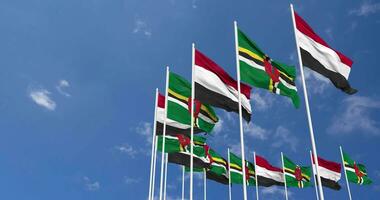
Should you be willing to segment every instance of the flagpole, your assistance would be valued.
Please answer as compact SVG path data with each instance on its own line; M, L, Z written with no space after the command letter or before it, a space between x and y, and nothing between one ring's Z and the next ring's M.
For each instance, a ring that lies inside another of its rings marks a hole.
M155 199L154 198L155 188L155 183L156 169L157 151L158 147L157 149L157 144L158 136L155 136L154 140L155 146L154 155L153 170L152 185L152 189L151 198L150 196L151 200ZM153 129L156 130L156 124ZM156 132L155 130L154 132Z
M184 190L185 178L185 166L182 166L182 200L184 200L184 196L185 188Z
M204 180L204 200L208 199L207 198L207 186L206 183L207 185L206 177L207 179L206 174L206 170L204 167L204 178L203 176Z
M166 196L168 195L166 195L167 183L167 176L168 160L168 153L166 153L165 158L165 170L164 185L164 195L163 199L166 200Z
M161 161L161 165L160 184L160 191L159 200L162 200L163 186L164 173L165 155L165 145L166 127L167 116L168 94L169 76L169 66L167 66L166 69L166 77L165 96L165 107L163 127L163 139L162 146Z
M255 176L256 190L256 200L259 200L258 185L257 173L256 162L256 152L254 151L253 155L254 153L254 162Z
M193 200L193 146L194 124L194 97L195 93L194 82L194 76L195 58L195 45L196 44L192 43L192 72L191 91L191 95L190 99L191 105L191 113L190 111L191 117L191 134L190 155L190 196L190 200Z
M301 74L301 78L303 85L304 98L305 102L306 109L310 134L311 141L312 145L313 154L315 158L318 158L314 135L312 122L310 110L309 106L308 95L305 81L303 67L302 60L298 43L298 40L296 34L296 28L294 12L293 5L291 4L290 3L294 32L294 34L296 43L297 51L299 62L299 66ZM315 159L316 168L318 185L321 200L324 200L324 196L322 187L321 180L318 168L318 159Z
M343 154L342 148L340 145L340 151L342 162L343 167L346 181L347 188L349 196L349 199L352 200L352 199L349 183L347 178L347 174L345 166Z
M286 200L288 200L287 188L286 177L285 173L284 164L283 152L281 152L282 167L283 173L284 184L285 190L285 194Z
M158 88L156 88L155 99L154 117L154 121L153 123L154 127L153 128L152 139L151 160L150 171L149 188L149 195L148 199L152 199L152 189L154 186L152 182L154 174L153 176L154 155L155 145L156 122L156 118L157 114L156 115L157 110L158 92Z
M236 62L237 72L238 94L239 112L239 116L240 134L241 150L242 162L243 182L243 194L244 200L247 200L247 194L246 181L245 163L245 159L244 144L243 125L242 116L241 99L241 95L240 76L240 65L238 55L238 42L237 27L237 23L238 22L234 21L235 42L235 44Z
M228 174L229 188L229 200L232 200L232 196L231 185L231 180L230 165L230 150L228 147Z
M313 163L312 151L310 149L310 156L312 167L313 174L314 186L316 194L317 200L319 200L319 198L317 184L315 177L315 169Z

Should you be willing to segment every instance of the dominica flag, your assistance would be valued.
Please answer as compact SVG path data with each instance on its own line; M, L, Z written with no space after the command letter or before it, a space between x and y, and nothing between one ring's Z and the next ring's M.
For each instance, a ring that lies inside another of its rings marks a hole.
M193 164L194 168L209 168L211 161L211 157L209 151L209 147L206 143L206 138L205 138L201 136L194 136L193 151ZM177 152L169 152L168 157L168 162L186 166L190 167L191 149L190 145L191 141L190 138L184 135L181 135L184 137L187 142L184 142L185 145L180 147L181 151ZM165 141L165 148L166 150L166 145L171 146L166 142L166 138ZM158 148L160 147L159 145Z
M285 96L290 97L295 107L298 109L300 102L295 83L296 75L296 71L294 66L289 66L272 59L259 48L256 43L251 40L240 30L238 30L238 52L239 56L240 70L241 80L253 86L260 88L266 89L276 94Z
M168 99L167 118L184 125L183 128L190 132L191 117L190 110L192 106L191 98L191 84L185 79L178 75L174 73L170 72L169 77ZM216 115L212 107L208 105L195 100L194 102L195 106L194 113L194 124L195 132L205 132L210 133L219 119Z
M241 158L230 152L230 161L229 165L230 173L230 177L231 183L239 184L243 184L243 177L242 162ZM247 161L246 160L245 170L246 174L245 174L247 186L255 186L255 172L254 165L251 163Z
M288 158L285 156L283 156L284 166L283 164L285 176L285 180L288 187L295 187L302 188L306 187L311 186L310 180L311 174L311 167L303 167L296 164Z
M347 176L348 181L361 185L367 185L372 183L372 181L368 178L366 168L363 164L356 163L355 161L351 159L349 155L343 152L343 156L344 164Z
M180 134L175 134L177 135L165 135L165 151L167 153L174 153L186 151L186 148L190 145L191 141L190 138L184 135ZM157 150L162 152L163 139L164 137L161 135L159 135L157 139L157 145L158 143ZM198 137L196 135L195 137L198 139ZM203 140L203 137L199 138Z
M207 179L209 179L215 181L219 183L226 184L226 185L229 183L228 178L228 174L227 161L216 152L212 149L209 149L209 153L211 157L210 159L211 163L209 167L210 168L206 168L206 175ZM196 172L203 172L205 168L194 168L195 173ZM190 171L190 168L186 167L186 171Z

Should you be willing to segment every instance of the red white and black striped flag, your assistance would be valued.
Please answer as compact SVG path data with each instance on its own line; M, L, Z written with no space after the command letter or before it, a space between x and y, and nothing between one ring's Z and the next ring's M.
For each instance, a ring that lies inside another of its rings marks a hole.
M332 48L318 35L314 31L296 12L294 12L296 27L296 35L301 54L303 65L313 70L330 79L335 86L343 91L348 94L353 94L357 92L357 90L351 87L348 81L349 76L351 68L353 61L349 58L338 51Z
M320 175L322 184L322 186L324 186L334 190L339 190L342 188L341 187L338 182L340 180L341 176L341 164L323 159L318 156L318 171ZM313 158L313 168L316 169L316 167Z
M239 112L238 99L238 85L237 81L232 78L224 69L219 66L214 62L199 51L195 49L195 65L194 69L195 93L195 98L203 103L213 106L221 108L227 111ZM241 96L242 114L245 120L249 122L251 118L251 114L250 95L251 87L242 83L241 84Z
M256 155L256 164L255 169L257 174L258 184L258 185L266 187L269 187L275 185L284 186L283 170L280 168L272 166L266 159L260 156Z

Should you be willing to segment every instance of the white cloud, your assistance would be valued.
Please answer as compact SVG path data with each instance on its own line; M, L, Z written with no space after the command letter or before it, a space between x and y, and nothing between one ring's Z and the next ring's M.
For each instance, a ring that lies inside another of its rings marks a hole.
M328 39L331 39L332 41L333 37L333 32L331 27L327 28L325 30L326 35L330 38Z
M142 122L136 127L135 131L139 134L145 137L147 141L150 145L152 141L152 136L153 132L152 127L152 123L146 122Z
M338 135L341 134L345 134L350 133L356 130L362 133L368 133L374 135L379 135L380 133L379 123L371 117L371 111L380 109L380 101L369 98L370 97L359 96L350 96L343 100L343 111L338 112L338 113L333 119L332 123L328 129L329 133Z
M133 148L134 147L128 144L122 144L124 145L116 146L115 145L115 149L121 153L125 154L132 158L136 157L134 156L139 152Z
M296 151L297 146L299 141L297 137L292 134L291 133L288 129L282 126L277 127L277 128L273 137L274 138L273 141L272 146L278 148L286 145L287 146L293 151Z
M60 80L57 86L56 87L57 91L62 95L68 97L72 96L68 93L64 91L64 89L70 87L70 85L68 81L66 80Z
M149 38L150 37L152 36L152 33L148 26L146 22L141 19L136 19L135 21L135 25L133 31L131 31L135 34L136 34L140 33Z
M359 16L367 16L371 14L374 14L380 11L380 3L373 3L370 1L363 1L360 6L359 8L355 9L349 11L349 14L353 14Z
M83 176L83 180L85 185L85 189L89 191L96 191L100 189L100 183L97 181L92 181L89 177L85 176L84 178Z
M213 133L216 135L220 133L223 129L224 128L223 125L224 122L223 119L219 118L219 120L216 124L213 129Z
M306 81L307 89L314 94L320 94L324 93L326 89L329 85L330 84L330 80L316 72L313 71L306 67L304 67L304 74ZM298 85L300 85L302 87L301 79L298 79L299 81Z
M260 190L259 190L263 195L268 196L275 196L273 195L280 196L285 196L285 191L283 187L265 187ZM292 196L292 191L291 193L288 189L287 194L288 192L288 197Z
M29 97L38 105L43 107L51 111L54 111L56 107L56 103L49 97L50 93L48 90L44 89L31 89L29 93Z
M128 184L136 184L141 182L141 178L135 178L129 177L125 177L124 180L125 183Z
M261 92L255 91L255 93L251 93L251 98L253 102L253 110L261 111L265 111L266 110L272 106L274 102L273 94L268 92L269 91Z
M251 137L262 140L266 140L268 138L269 132L269 131L253 123L250 123L246 124L245 122L244 127L244 133Z

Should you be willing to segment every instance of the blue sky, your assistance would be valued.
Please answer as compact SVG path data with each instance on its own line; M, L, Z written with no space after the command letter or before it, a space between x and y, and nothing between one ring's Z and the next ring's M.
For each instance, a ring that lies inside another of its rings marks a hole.
M154 104L154 91L157 86L163 92L166 65L170 65L172 70L190 79L191 61L191 43L226 69L232 76L236 76L233 31L233 20L272 57L292 65L297 65L297 59L288 1L265 1L167 0L158 1L150 0L67 0L63 1L31 0L0 0L0 198L21 200L68 199L76 200L121 199L145 199L148 191L150 152L150 141ZM379 114L380 100L377 77L380 27L380 2L367 0L349 1L325 1L308 0L293 2L297 10L331 46L341 51L354 60L349 82L360 91L355 96L348 96L334 88L327 80L309 71L306 72L318 151L323 158L340 161L339 144L355 159L366 164L370 176L374 181L373 185L365 187L350 185L354 199L376 199L380 194L380 162L378 155L380 136ZM245 126L246 149L250 159L254 150L275 165L280 165L280 151L301 164L309 164L310 141L303 101L300 109L296 110L285 97L276 96L259 89L252 89L253 123ZM217 110L221 121L208 141L211 146L226 157L228 147L237 153L239 147L238 118L236 114ZM177 199L180 195L180 171L178 166L170 165L168 179L168 199ZM208 197L212 199L228 199L227 187L208 181ZM260 188L260 196L264 199L282 199L282 188ZM290 189L290 199L310 199L315 195L313 187L304 190ZM343 178L339 193L325 188L325 196L329 199L348 199ZM202 198L202 182L197 174L195 189L197 199ZM241 187L237 185L233 187L233 199L241 199ZM254 188L249 188L249 198L254 199ZM302 98L301 84L297 83Z

